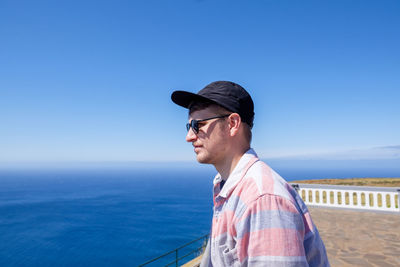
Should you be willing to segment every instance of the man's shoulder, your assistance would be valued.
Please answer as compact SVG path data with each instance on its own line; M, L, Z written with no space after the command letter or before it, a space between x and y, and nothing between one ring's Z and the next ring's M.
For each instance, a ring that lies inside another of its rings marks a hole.
M240 183L239 183L236 191L241 194L248 195L247 199L249 200L258 198L263 195L267 194L288 200L293 201L293 189L282 177L263 161L259 160L252 165L247 171Z

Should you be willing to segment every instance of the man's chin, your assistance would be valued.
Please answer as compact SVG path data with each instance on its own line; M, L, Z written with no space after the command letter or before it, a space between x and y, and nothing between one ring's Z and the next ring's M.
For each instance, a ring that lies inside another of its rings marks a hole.
M204 156L205 155L201 155L200 153L198 154L197 154L196 158L199 163L204 164L210 164L210 160L209 158Z

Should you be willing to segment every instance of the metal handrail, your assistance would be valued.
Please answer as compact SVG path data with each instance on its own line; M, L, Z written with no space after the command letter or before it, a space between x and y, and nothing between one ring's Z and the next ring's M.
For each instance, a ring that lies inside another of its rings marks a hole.
M201 237L191 241L175 249L161 255L146 262L142 264L138 265L138 267L141 267L147 265L167 256L175 252L175 260L163 266L169 266L175 264L175 266L179 266L179 260L181 260L186 257L194 253L199 251L205 247L206 242L204 242L203 242L201 246L195 249L180 257L178 257L178 251L198 241L203 239L207 241L209 234L205 234L207 235L201 236Z

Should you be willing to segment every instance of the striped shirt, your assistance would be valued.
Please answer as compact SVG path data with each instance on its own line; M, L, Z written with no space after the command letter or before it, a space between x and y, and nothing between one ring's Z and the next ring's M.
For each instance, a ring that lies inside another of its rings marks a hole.
M259 160L254 150L250 149L242 157L222 188L220 186L222 179L218 173L214 180L214 210L210 240L201 266L329 266L325 248L306 206L298 194L287 182L268 166Z

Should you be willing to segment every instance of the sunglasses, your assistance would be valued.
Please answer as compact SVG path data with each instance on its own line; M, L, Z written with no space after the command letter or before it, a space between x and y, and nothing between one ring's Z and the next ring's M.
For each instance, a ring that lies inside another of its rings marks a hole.
M217 119L224 118L230 116L230 114L225 114L227 115L222 115L205 119L199 120L191 120L189 124L188 122L186 125L187 131L189 131L191 127L196 135L199 131L199 123L202 122L207 121L213 119Z

